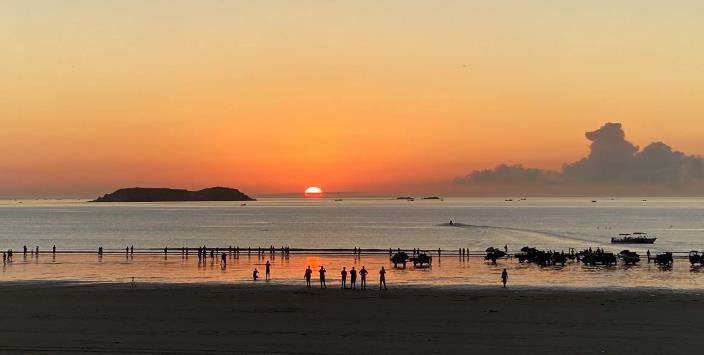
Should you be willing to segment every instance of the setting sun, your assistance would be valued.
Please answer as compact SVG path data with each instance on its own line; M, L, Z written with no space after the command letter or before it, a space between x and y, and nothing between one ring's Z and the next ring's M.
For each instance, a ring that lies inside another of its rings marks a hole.
M307 197L318 197L322 196L322 190L318 187L312 186L310 187L309 187L305 190L304 195Z

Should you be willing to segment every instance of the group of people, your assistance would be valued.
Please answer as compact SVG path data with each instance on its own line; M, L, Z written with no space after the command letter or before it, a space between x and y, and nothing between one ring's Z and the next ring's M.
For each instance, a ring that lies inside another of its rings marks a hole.
M340 272L341 278L341 289L356 289L357 276L359 275L360 281L360 289L365 290L367 286L367 279L368 271L364 265L358 272L354 266L348 271L344 266ZM323 265L321 265L318 271L319 275L320 288L322 289L327 288L326 281L326 273L327 271ZM379 272L379 290L387 289L385 277L386 271L384 267L382 266ZM313 272L310 266L308 266L304 274L304 278L306 281L306 287L311 288L311 280ZM347 280L348 274L350 277L350 283L348 288Z
M367 279L368 271L365 266L358 270L353 266L349 271L344 266L340 272L341 278L341 289L356 289L358 275L360 280L360 289L365 290L367 287ZM327 288L326 279L326 273L327 271L323 265L321 265L318 271L319 276L320 288L323 289ZM379 289L387 290L385 275L386 271L383 265L379 271ZM310 289L313 271L309 264L304 273L304 278L306 282L306 287ZM271 263L267 260L265 264L265 280L271 280ZM257 281L259 278L259 270L255 267L252 272L252 277L253 281ZM349 286L347 282L349 274Z

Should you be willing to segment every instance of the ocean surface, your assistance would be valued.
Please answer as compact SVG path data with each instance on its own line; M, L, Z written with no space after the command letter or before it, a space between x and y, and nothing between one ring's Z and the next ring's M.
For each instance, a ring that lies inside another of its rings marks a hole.
M140 280L187 282L248 280L254 267L271 258L280 277L273 282L299 282L306 265L318 266L325 263L334 279L343 265L360 267L365 263L376 272L380 266L388 266L388 256L364 256L293 255L289 258L248 256L232 257L224 270L216 261L200 264L194 254L187 259L175 252L167 258L158 255L107 255L99 259L94 255L61 254L69 250L90 250L123 251L126 245L134 245L135 249L195 247L259 247L323 248L404 249L419 248L434 253L441 247L446 256L436 259L431 269L392 270L389 277L399 283L426 284L494 284L501 267L509 267L513 283L529 285L600 286L704 287L704 272L691 268L685 259L676 260L675 267L666 271L645 262L635 267L587 267L575 263L563 268L545 268L504 260L496 266L486 265L480 257L466 260L450 255L461 247L480 253L489 246L504 247L514 252L524 246L561 250L602 247L614 253L626 248L644 253L647 248L653 253L664 251L680 252L682 256L691 250L704 250L704 199L682 198L534 198L506 201L502 198L446 198L441 200L349 199L262 199L242 206L239 202L106 204L81 201L0 201L0 250L15 249L13 265L4 265L1 280L59 280L118 281L136 277ZM645 232L659 238L654 245L611 245L610 237L629 232ZM47 253L55 244L59 254L23 257L19 252L24 245Z

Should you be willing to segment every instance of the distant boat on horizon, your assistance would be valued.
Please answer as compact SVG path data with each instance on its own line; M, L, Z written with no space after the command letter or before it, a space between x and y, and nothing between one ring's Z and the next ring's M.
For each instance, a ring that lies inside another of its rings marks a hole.
M645 233L640 232L636 232L631 234L625 233L619 234L619 238L611 238L611 243L616 244L652 244L656 241L657 237L650 237Z

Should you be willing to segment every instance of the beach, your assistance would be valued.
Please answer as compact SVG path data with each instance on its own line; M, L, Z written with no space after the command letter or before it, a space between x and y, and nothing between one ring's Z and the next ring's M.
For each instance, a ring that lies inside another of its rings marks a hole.
M403 287L381 292L371 287L368 291L310 288L262 283L246 285L209 284L161 284L139 283L133 288L127 283L64 283L26 282L3 284L0 288L0 302L3 306L0 324L0 351L23 353L256 353L370 354L375 353L569 353L573 354L684 353L699 348L704 308L701 292L642 288L612 289L572 289L476 287L457 288L441 287Z

